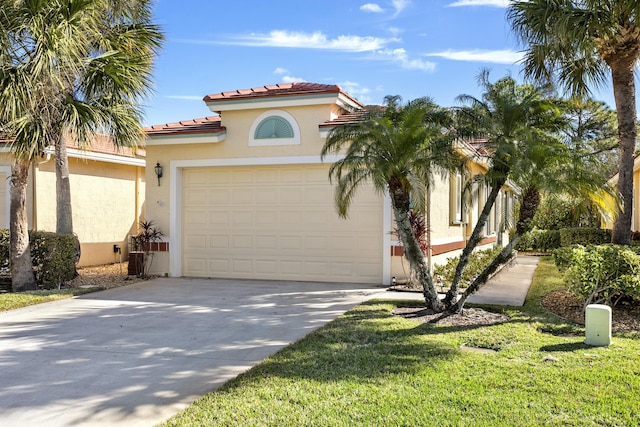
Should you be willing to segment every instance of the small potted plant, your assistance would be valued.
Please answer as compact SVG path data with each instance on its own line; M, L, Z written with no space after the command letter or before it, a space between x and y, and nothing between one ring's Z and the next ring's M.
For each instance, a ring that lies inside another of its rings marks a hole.
M140 232L137 235L131 236L131 249L129 253L128 275L136 275L143 278L147 277L150 270L154 254L152 250L152 243L161 241L163 236L163 232L155 226L155 221L151 220L148 221L144 220L139 223Z

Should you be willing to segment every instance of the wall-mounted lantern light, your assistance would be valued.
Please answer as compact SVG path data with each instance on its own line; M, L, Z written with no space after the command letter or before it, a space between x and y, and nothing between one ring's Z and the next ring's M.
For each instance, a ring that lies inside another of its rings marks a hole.
M157 175L158 181L158 186L160 186L160 180L163 175L163 167L159 164L161 163L157 162L155 167L154 168L155 174Z

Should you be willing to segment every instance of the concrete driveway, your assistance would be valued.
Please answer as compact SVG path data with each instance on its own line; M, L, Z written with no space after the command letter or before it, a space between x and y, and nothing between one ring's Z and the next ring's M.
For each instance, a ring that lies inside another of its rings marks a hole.
M199 397L359 303L385 290L368 285L228 280L158 279L66 300L0 313L0 426L151 426L171 416Z

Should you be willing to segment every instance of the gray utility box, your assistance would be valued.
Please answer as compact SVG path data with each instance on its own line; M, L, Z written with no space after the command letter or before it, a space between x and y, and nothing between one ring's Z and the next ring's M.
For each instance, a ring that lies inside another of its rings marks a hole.
M586 333L585 344L593 346L609 346L612 341L612 334L611 330L612 318L612 311L610 306L599 304L591 304L586 306L585 319L585 325Z

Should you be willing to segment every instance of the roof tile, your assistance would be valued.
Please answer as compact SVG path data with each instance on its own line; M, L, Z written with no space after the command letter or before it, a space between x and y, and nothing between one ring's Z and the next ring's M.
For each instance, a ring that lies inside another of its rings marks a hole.
M173 134L178 134L182 135L191 134L216 133L223 132L227 129L221 125L221 120L220 116L210 116L207 117L189 120L184 120L179 122L163 124L164 125L155 125L145 128L144 131L148 136L155 136Z
M299 82L295 83L283 83L233 91L229 92L224 92L208 95L204 97L204 102L217 102L231 100L256 98L257 97L267 97L286 96L310 94L318 94L341 93L350 98L342 89L339 85L320 84L304 82Z

